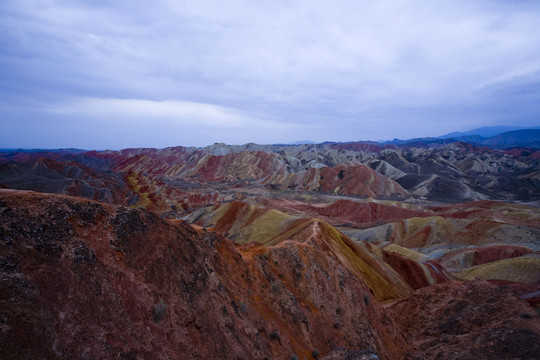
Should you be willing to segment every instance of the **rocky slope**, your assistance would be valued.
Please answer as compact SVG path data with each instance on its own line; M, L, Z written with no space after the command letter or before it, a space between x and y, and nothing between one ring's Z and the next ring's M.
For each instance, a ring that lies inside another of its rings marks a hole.
M351 270L369 286L371 292L378 300L383 301L397 298L409 293L412 289L401 276L379 257L372 253L371 249L360 243L355 243L331 226L319 220L287 215L274 209L257 207L241 202L234 202L221 206L216 206L208 212L197 212L192 215L197 216L192 222L224 234L237 243L243 244L254 241L268 245L278 245L285 241L303 241L307 238L313 238L313 234L317 235L316 239L324 239L324 248L329 248L349 266Z
M414 348L413 352L409 355L409 359L458 359L463 360L472 359L537 359L540 352L540 322L536 313L532 312L530 307L511 291L479 280L470 282L451 282L421 289L408 297L387 305L389 312Z
M150 212L62 196L0 189L0 305L1 309L0 357L8 359L53 358L178 358L183 359L212 358L318 358L328 355L329 359L357 357L388 359L436 358L437 354L450 354L448 358L467 358L482 351L490 351L501 359L532 356L536 345L523 345L540 337L538 315L527 305L527 295L537 290L522 287L516 282L491 285L447 282L453 277L442 266L425 255L396 245L355 242L324 222L238 202L213 207L213 211L200 213L198 221L236 239L237 245L216 232L178 220L164 220ZM531 250L516 249L515 257L503 251L485 251L470 265L493 264L503 258L512 260L531 255ZM486 350L497 336L502 337L507 345ZM496 321L488 320L494 310L505 308L504 316ZM385 311L380 302L394 300ZM264 228L263 238L257 238L254 234ZM422 319L411 328L411 319ZM451 304L464 297L460 306ZM430 314L446 313L432 319Z
M196 230L182 221L164 221L152 213L61 196L2 190L0 194L1 238L0 306L1 310L0 356L4 359L66 358L242 359L284 358L318 358L338 348L376 352L381 359L396 359L404 357L408 347L395 325L373 297L369 288L357 275L358 271L336 253L324 227L309 228L310 235L281 243L273 248L250 244L236 249L232 242L213 232Z
M540 189L536 173L539 166L538 160L527 156L512 156L505 152L486 149L480 149L463 143L452 143L440 147L424 149L420 148L403 148L383 151L373 160L368 163L371 167L395 180L413 195L443 202L486 199L527 200L537 200Z
M253 203L238 201L198 209L189 215L186 220L222 233L238 243L254 241L264 244L277 244L294 236L311 223L313 218L319 218L339 229L375 258L377 272L384 275L387 282L397 289L399 294L406 294L411 290L404 290L399 284L407 284L409 288L416 289L447 281L454 278L471 279L477 277L494 281L502 281L518 290L519 295L534 305L538 303L540 284L538 265L539 254L540 222L537 209L528 206L485 201L434 207L414 206L396 202L385 202L340 200L327 204L321 204L319 198L317 204L309 204L299 200L266 199Z
M0 164L0 187L16 189L29 189L44 192L73 195L110 203L125 204L129 202L130 189L126 185L122 174L109 171L104 171L90 167L74 161L61 161L50 158L37 158L20 163Z

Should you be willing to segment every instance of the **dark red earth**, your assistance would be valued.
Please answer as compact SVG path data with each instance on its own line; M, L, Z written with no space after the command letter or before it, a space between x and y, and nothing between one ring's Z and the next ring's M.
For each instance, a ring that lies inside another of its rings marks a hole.
M0 359L70 358L167 359L262 359L315 358L342 359L405 359L428 358L461 359L486 358L511 359L534 359L540 349L540 325L538 314L512 291L483 281L447 283L422 287L411 295L383 307L377 301L364 281L353 272L350 264L336 250L340 245L331 243L334 230L327 226L306 228L293 239L269 248L255 243L238 246L217 233L193 227L180 220L167 221L150 212L105 204L71 197L0 189Z
M381 359L399 359L406 355L408 346L393 321L374 299L366 285L349 271L334 254L319 248L314 238L309 244L293 241L269 248L261 246L239 248L219 234L203 230L197 231L182 221L166 221L152 213L63 196L6 190L0 190L1 237L0 250L0 306L1 310L0 359L64 358L179 359L239 359L311 358L316 354L323 356L339 348L376 352Z
M512 291L491 284L482 280L478 280L464 283L456 281L422 288L408 297L387 305L390 316L395 319L404 335L413 347L413 352L406 357L409 359L523 359L537 359L540 352L540 320L537 313L533 311L527 303L519 298Z

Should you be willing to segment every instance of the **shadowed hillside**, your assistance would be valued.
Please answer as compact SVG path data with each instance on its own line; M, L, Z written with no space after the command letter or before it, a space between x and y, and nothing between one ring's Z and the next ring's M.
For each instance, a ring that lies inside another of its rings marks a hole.
M425 259L421 256L386 247L383 254L371 246L356 244L328 225L318 221L304 222L285 239L270 247L252 242L237 246L217 233L200 228L194 228L179 220L166 221L149 212L104 204L68 197L2 189L0 196L2 266L0 276L1 293L0 306L4 309L1 354L4 359L56 358L115 357L148 358L287 358L293 355L307 358L344 353L375 354L382 359L402 359L419 352L430 354L422 344L429 342L431 351L446 351L451 348L453 353L463 355L463 348L442 338L432 338L421 330L402 329L404 311L395 311L411 294L410 288L399 274L405 268L394 260L383 262L393 252L418 264ZM490 334L527 341L540 337L539 318L531 313L526 302L509 295L498 301L496 296L478 295L467 316L486 318L490 310L478 304L496 301L511 321L499 328L497 323L485 322L481 330L488 342ZM535 347L524 348L514 344L509 348L489 350L503 358L508 354L533 354ZM397 325L378 302L406 297L391 306ZM458 340L470 349L486 349L485 345L472 345L469 338ZM249 208L244 216L255 218L255 209ZM429 281L420 288L431 289ZM437 304L423 295L428 304ZM414 326L428 326L427 322ZM409 269L403 275L412 274Z
M408 348L393 322L374 299L369 289L348 262L335 253L330 239L316 233L302 241L286 241L275 247L253 246L236 248L232 242L213 232L195 230L182 221L167 222L148 212L112 206L74 198L0 190L1 204L2 267L0 275L2 319L3 326L0 351L2 359L61 358L164 358L197 359L219 358L234 359L308 357L316 350L322 355L340 347L375 351L382 360L403 357Z

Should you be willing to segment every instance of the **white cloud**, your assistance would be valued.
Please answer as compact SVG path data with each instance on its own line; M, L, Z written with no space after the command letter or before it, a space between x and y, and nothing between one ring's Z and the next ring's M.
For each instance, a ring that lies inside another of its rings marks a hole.
M126 122L132 124L144 122L182 126L209 128L259 128L263 129L296 128L309 128L313 126L291 122L282 123L263 119L244 113L232 108L218 105L185 101L156 101L136 99L119 99L81 98L59 106L49 108L50 112L67 115L80 115L100 121L105 120L117 122Z

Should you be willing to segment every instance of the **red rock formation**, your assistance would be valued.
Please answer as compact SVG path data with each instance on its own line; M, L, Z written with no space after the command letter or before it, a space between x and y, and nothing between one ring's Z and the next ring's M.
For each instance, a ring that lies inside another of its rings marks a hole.
M387 263L402 276L406 283L410 285L413 289L417 289L435 284L436 283L442 283L450 281L448 275L442 266L436 261L429 260L422 262L418 262L412 259L406 257L395 252L387 251L383 250L383 260Z
M201 150L193 151L188 151L184 148L172 148L163 150L149 149L131 149L114 152L95 153L91 155L114 161L114 169L122 172L135 171L153 176L165 176L189 179L205 182L227 182L244 181L265 183L279 188L300 190L334 192L346 195L381 197L400 196L405 198L409 194L398 184L387 177L364 165L349 165L325 166L321 168L309 168L295 172L289 172L285 163L278 154L259 151L245 151L223 155L211 155Z
M414 217L425 217L435 215L430 211L424 211L403 207L374 202L364 202L341 199L329 205L321 206L316 206L298 202L288 202L282 201L281 207L278 201L268 203L284 210L289 209L293 209L301 211L316 217L322 216L326 218L332 223L346 222L360 227L371 226L378 223L394 221Z
M397 253L386 251L383 250L383 260L386 262L403 277L406 282L414 289L418 289L427 286L431 285L430 281L426 276L424 269L419 263L411 259L409 259Z
M41 191L85 197L94 200L118 204L125 204L129 189L124 182L122 175L101 171L74 161L59 161L52 158L35 158L22 163L0 164L0 180L6 188Z
M281 358L342 357L397 359L407 355L408 345L378 303L408 296L413 288L421 290L389 307L415 349L407 358L482 358L484 352L493 358L529 358L538 347L537 317L524 303L540 305L535 251L540 229L538 208L495 201L479 201L450 205L418 205L430 199L444 202L479 198L536 200L538 196L538 153L490 151L461 144L432 148L406 148L382 151L370 145L280 147L249 145L230 148L218 144L212 148L125 149L121 151L0 154L0 185L7 188L21 181L21 168L28 175L28 188L155 210L157 214L60 196L0 190L0 358ZM439 262L428 259L438 259L449 271L477 266L474 272L459 274L465 279L481 276L508 280L468 283L432 284L448 282L449 276ZM405 188L420 198L414 203L358 201L357 197L409 197ZM164 221L161 217L179 218L193 211L189 218L201 225L192 227L179 220ZM330 223L348 235L374 243L354 242ZM237 243L202 227L209 226ZM398 244L419 250L396 249Z
M388 305L389 314L394 318L405 335L414 347L414 352L407 358L418 359L537 359L540 352L540 318L525 301L521 300L509 290L479 280L464 283L460 282L452 282L419 289L408 297Z
M309 357L317 350L321 357L338 348L375 351L381 359L398 359L403 357L408 347L393 323L376 301L354 268L333 250L337 245L328 242L331 238L314 233L305 242L287 241L275 247L251 246L236 248L232 242L215 233L193 228L179 220L168 222L149 212L102 204L70 197L5 190L0 190L0 290L1 326L0 359L71 358L235 359Z
M508 152L477 147L463 143L445 144L445 140L441 142L427 142L409 143L401 146L391 145L384 146L367 143L327 144L290 146L248 144L241 146L229 146L218 144L205 148L193 148L175 147L160 149L140 148L117 151L85 152L78 150L40 151L14 151L0 152L0 163L16 163L27 162L40 157L64 161L68 160L99 168L104 164L111 170L124 173L132 171L151 177L161 177L203 182L224 182L228 184L243 180L251 184L266 184L281 190L290 189L313 191L321 190L346 195L385 197L392 196L412 196L444 202L475 200L487 198L525 201L538 200L539 189L538 174L538 152L530 149L515 149ZM372 173L362 167L366 164L384 174Z
M364 165L352 166L339 165L335 167L326 167L321 169L319 185L322 191L335 192L345 195L356 195L376 197L379 196L389 196L393 194L400 195L405 197L409 194L398 184L387 177Z
M522 299L528 302L531 306L535 306L540 309L540 284L531 284L516 282L501 280L486 280L493 284L511 289L512 291Z
M482 246L469 249L464 249L448 253L439 261L446 267L455 270L459 270L468 267L485 264L490 262L517 257L534 252L530 249L522 246L504 245L495 245L493 246Z

